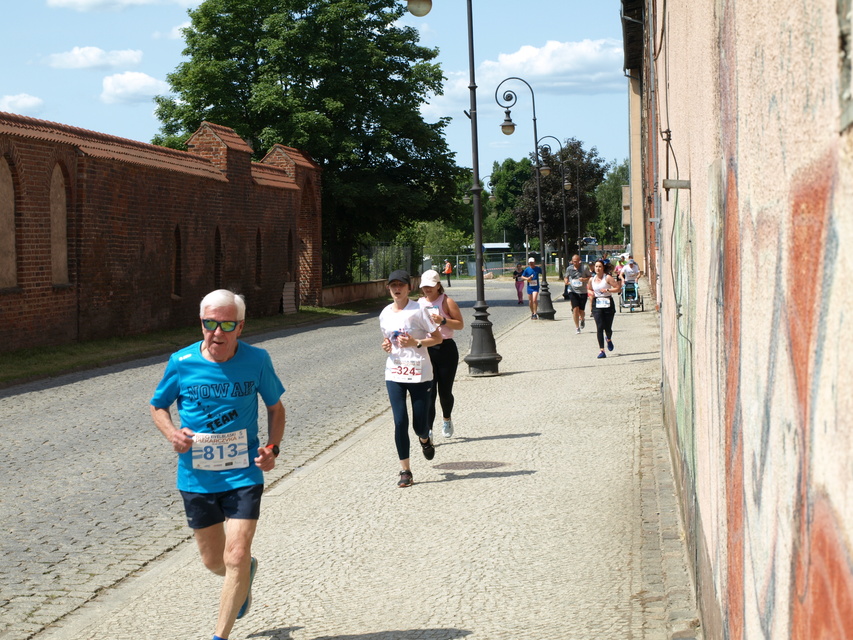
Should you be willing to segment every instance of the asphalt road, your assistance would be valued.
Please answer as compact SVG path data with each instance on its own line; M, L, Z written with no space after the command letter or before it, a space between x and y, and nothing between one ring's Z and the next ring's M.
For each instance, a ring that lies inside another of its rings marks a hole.
M160 356L0 390L0 450L5 461L1 477L0 518L3 530L0 558L0 640L25 640L189 538L178 493L174 486L175 460L170 448L151 422L148 407L152 393L163 372L167 358ZM311 460L387 408L377 313L338 318L315 326L250 337L247 341L267 349L287 390L283 399L288 414L283 452L275 471L267 475L268 486ZM513 282L486 281L486 297L499 351L501 334L529 317L526 306L518 306ZM457 283L447 291L459 303L468 326L473 319L474 282ZM552 292L558 319L568 319L570 306L562 300L559 282ZM470 331L467 327L457 338L462 358L470 350Z

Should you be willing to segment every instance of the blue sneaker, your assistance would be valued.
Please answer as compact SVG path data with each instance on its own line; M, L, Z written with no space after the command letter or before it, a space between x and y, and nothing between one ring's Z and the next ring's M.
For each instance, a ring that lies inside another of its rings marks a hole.
M605 355L604 351L602 351L598 354L597 358L601 359L602 358L606 358L606 353Z
M250 575L250 582L247 597L237 615L237 619L243 618L248 612L252 603L252 585L258 565L258 560L254 557L251 558Z
M613 343L612 343L611 339L608 338L607 341L607 348L609 351L613 351L614 347Z

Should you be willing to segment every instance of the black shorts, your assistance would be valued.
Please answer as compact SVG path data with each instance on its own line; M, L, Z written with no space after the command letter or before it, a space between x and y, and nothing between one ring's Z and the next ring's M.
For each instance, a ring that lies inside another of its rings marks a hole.
M580 308L581 310L585 310L586 302L587 304L588 295L586 294L581 295L571 290L569 292L569 299L573 308Z
M193 529L201 529L224 522L226 518L255 520L259 519L261 498L264 490L264 484L238 488L230 491L213 493L197 493L180 491L183 498L188 525Z

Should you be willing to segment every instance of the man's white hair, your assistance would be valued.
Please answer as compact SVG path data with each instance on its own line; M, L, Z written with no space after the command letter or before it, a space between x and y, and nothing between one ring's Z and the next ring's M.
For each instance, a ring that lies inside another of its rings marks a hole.
M235 306L237 311L237 316L236 320L241 321L245 320L245 313L246 307L244 297L229 290L225 289L221 289L210 292L202 299L200 305L200 318L204 318L205 309L210 308L221 308Z

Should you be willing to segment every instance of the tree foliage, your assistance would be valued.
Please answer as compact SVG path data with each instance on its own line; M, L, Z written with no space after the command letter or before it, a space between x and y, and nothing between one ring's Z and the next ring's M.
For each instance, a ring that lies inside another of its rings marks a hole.
M620 164L612 163L605 179L597 188L595 192L595 197L598 203L599 217L589 225L589 230L598 239L600 244L622 244L625 236L625 230L622 224L622 186L629 184L629 171L628 160L626 159Z
M597 149L584 150L581 142L573 137L564 141L562 149L553 149L546 145L539 148L540 164L548 166L552 172L547 176L540 176L540 187L543 225L545 241L561 248L564 229L564 201L566 210L565 223L570 249L576 246L579 238L583 236L588 226L598 215L598 205L594 192L604 178L608 165L599 155ZM535 174L531 172L524 184L522 195L517 202L515 213L519 226L529 228L538 236L538 225L539 215ZM565 181L571 184L569 189L564 188Z
M484 241L489 242L503 241L503 233L506 232L506 238L513 248L521 248L525 238L525 226L520 224L515 212L519 199L522 195L525 183L530 178L532 165L528 157L520 160L506 159L501 163L494 162L489 180L486 186L490 195L495 195L495 203L489 202L488 211L484 220ZM535 235L535 227L528 229Z
M327 255L346 261L358 235L393 231L409 221L438 217L449 210L456 195L456 180L460 172L442 136L448 120L426 123L418 110L431 93L442 93L442 73L435 62L436 50L419 46L416 30L397 24L405 5L397 0L207 0L190 12L191 25L185 29L187 59L168 78L174 94L156 98L161 133L154 142L177 147L205 120L231 127L261 155L276 142L307 151L323 169L323 224Z

